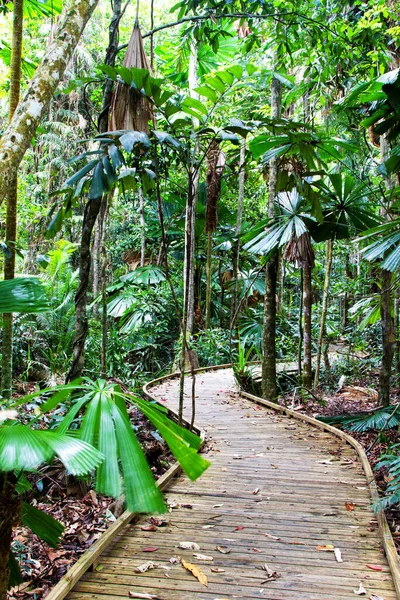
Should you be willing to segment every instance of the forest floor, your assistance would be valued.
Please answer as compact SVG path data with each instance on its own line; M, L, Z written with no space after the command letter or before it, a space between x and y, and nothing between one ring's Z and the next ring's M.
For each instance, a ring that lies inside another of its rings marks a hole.
M39 600L45 597L50 590L82 555L120 515L123 508L112 499L97 495L89 482L83 483L67 477L60 463L56 463L31 477L33 488L29 500L65 525L65 531L60 546L56 549L51 548L25 527L19 527L14 530L13 550L20 564L24 583L9 592L9 600ZM332 416L367 411L377 408L377 379L371 373L367 379L349 378L350 384L333 393L324 393L322 402L313 397L304 401L297 399L293 407L293 394L287 394L282 403L289 407L314 417L321 416ZM156 479L160 477L172 464L173 458L152 425L135 407L130 408L131 419ZM358 433L350 432L362 445L366 451L374 444L368 456L373 469L390 444L400 443L400 433L396 428L385 432L380 441L376 442L377 433L373 431ZM400 554L400 510L389 510L387 515L396 545ZM374 472L378 487L383 494L387 484L387 472L382 468ZM400 390L393 389L393 397L398 401ZM33 391L24 389L23 393Z
M55 550L42 541L26 527L18 527L14 530L13 551L19 562L24 582L17 588L10 590L9 595L10 600L41 600L64 575L85 551L95 542L123 511L122 505L112 499L96 494L90 482L83 482L67 477L61 463L56 462L51 466L41 469L39 473L30 477L33 488L29 500L38 508L43 510L65 525L65 530L60 546ZM166 472L174 461L167 446L162 441L152 424L133 406L129 412L139 440L156 479Z

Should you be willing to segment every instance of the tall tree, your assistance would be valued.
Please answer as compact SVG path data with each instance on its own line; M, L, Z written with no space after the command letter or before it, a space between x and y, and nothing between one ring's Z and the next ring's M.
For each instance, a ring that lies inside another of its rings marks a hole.
M35 135L36 130L61 79L84 30L98 3L98 0L77 0L73 5L67 8L60 20L53 38L46 51L16 110L10 123L0 138L0 205L8 197L9 185L13 173L19 166Z
M276 356L276 291L278 267L278 254L275 252L267 262L265 270L265 290L264 303L263 336L262 379L262 393L264 398L273 401L277 399ZM279 158L275 157L270 161L269 170L268 201L268 218L274 219L274 204L277 188ZM282 94L282 86L280 81L277 77L273 76L271 86L271 119L278 120L281 116Z
M13 0L13 23L10 78L10 94L9 121L11 121L18 104L20 95L23 33L23 12L24 4L23 0ZM16 241L17 227L18 178L18 169L14 168L10 174L6 205L6 241L8 249L5 254L4 265L4 280L14 279L15 273ZM11 313L3 314L2 349L1 395L6 398L10 397L12 389L13 351L13 317Z

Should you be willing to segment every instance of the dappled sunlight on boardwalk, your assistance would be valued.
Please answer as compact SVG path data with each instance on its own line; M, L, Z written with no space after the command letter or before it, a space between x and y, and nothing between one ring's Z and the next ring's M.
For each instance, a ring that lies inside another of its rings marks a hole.
M70 600L108 599L122 597L142 598L215 600L231 598L262 598L278 600L352 600L365 590L364 598L394 600L396 596L389 568L382 549L365 476L354 449L330 435L236 396L231 369L197 375L197 425L206 430L208 438L207 455L212 464L200 480L191 483L184 475L177 478L165 494L172 509L153 528L145 517L126 528L101 557L97 569L85 575L68 596ZM152 394L176 410L178 381L172 379L152 389ZM143 573L135 571L149 560L155 567ZM180 559L198 567L194 574L184 567ZM187 398L184 417L190 418L190 402Z

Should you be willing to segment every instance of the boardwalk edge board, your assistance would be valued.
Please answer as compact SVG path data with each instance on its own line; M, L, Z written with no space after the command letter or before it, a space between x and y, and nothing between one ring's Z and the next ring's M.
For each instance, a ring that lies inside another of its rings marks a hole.
M93 545L88 549L50 592L46 597L46 600L63 600L85 573L94 565L101 554L124 528L139 515L126 510ZM363 447L350 435L330 425L324 423L306 415L301 414L246 392L240 390L240 396L261 405L301 421L306 422L315 427L330 433L346 442L355 449L361 461L369 488L372 501L375 502L380 499L373 472ZM391 532L384 512L379 510L376 514L382 543L389 565L398 599L400 600L400 562ZM179 377L181 372L177 371L150 381L143 386L143 394L149 400L159 403L155 396L151 393L150 388L170 379L175 379ZM157 482L157 486L163 491L168 487L172 479L181 473L180 465L176 462ZM232 368L230 363L219 365L198 368L193 371L195 375L210 371ZM204 445L204 432L194 426L193 431L202 437ZM168 415L177 420L177 413L168 408ZM183 418L183 425L189 428L189 423ZM192 371L186 371L184 375L191 375Z
M85 552L46 596L46 600L63 600L79 581L84 574L92 567L96 565L98 559L103 552L121 532L124 528L141 515L127 510L103 533L93 545L88 548ZM172 479L179 475L182 471L179 463L175 463L157 480L156 484L162 492L167 489ZM171 375L167 376L150 382L144 386L143 393L148 400L154 401L160 404L152 394L147 391L147 386L154 385L161 379L169 379ZM203 439L199 452L204 444L204 433L194 425L193 431ZM177 419L177 414L168 408L168 414L173 418ZM188 428L191 425L183 418L183 425ZM179 373L174 373L172 376L179 376Z
M283 413L292 418L308 423L317 428L330 433L346 442L354 448L360 459L367 481L372 501L376 503L380 498L372 469L365 452L360 443L354 438L345 432L323 422L274 403L243 391L240 391L240 396L258 404L279 412ZM383 547L387 558L398 598L400 600L400 561L390 529L384 511L375 512L377 518L379 530Z

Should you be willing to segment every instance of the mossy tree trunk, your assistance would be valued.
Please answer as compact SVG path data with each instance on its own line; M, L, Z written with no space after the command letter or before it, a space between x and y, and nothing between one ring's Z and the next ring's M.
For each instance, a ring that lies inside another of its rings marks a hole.
M87 23L98 3L98 0L77 0L64 12L52 41L49 45L40 64L37 69L34 76L28 85L10 123L4 132L0 140L0 204L7 197L10 179L22 160L27 150L31 145L31 141L52 97L62 78L67 65Z
M23 0L13 0L13 24L11 58L9 121L11 121L18 104L20 95L23 34ZM6 242L9 250L4 259L4 280L14 279L15 274L15 268L17 220L18 186L18 168L11 170L6 202ZM4 398L10 398L12 390L13 314L3 314L2 347L1 394Z

